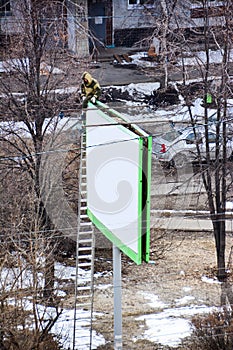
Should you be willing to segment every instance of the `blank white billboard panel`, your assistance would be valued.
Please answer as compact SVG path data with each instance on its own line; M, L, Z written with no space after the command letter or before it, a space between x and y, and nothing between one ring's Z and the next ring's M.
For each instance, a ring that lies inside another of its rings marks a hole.
M86 124L86 132L87 140L86 144L87 156L87 200L88 214L93 222L105 235L109 239L137 263L141 263L141 200L142 154L142 138L121 125L117 125L113 119L96 108L87 111Z

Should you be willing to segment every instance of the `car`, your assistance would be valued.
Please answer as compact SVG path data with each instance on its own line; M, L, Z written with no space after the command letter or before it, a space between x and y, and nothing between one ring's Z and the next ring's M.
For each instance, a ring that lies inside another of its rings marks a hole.
M186 164L189 164L194 162L198 162L198 158L197 143L199 146L201 157L201 161L205 162L206 158L206 152L205 129L203 126L196 126L194 127L187 127L182 130L172 128L167 132L161 135L153 137L153 141L152 152L164 167L174 167L178 169L184 168ZM216 154L216 133L214 127L208 127L208 140L210 155L210 160L215 160ZM228 138L226 146L227 158L229 158L232 156L233 140ZM221 145L220 148L219 159L222 159L223 155L222 149ZM220 145L221 143L221 136L220 138Z

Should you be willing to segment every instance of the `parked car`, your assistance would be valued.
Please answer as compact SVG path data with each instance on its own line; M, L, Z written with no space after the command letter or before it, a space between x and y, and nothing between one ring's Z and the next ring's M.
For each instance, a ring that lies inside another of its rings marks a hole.
M187 163L196 162L198 161L198 157L197 144L198 142L201 155L201 160L204 162L206 159L206 150L205 131L203 126L197 126L194 133L194 129L192 127L188 127L182 130L176 130L175 128L171 128L171 130L164 134L153 138L153 146L152 151L163 165L163 166L168 167L172 166L178 169L184 167ZM208 140L210 152L210 159L214 160L216 156L215 154L216 148L216 134L214 128L209 128L208 133ZM233 143L232 139L228 139L226 147L227 153L227 157L230 158L232 154ZM223 154L221 146L219 157L221 159ZM220 142L221 145L221 139Z

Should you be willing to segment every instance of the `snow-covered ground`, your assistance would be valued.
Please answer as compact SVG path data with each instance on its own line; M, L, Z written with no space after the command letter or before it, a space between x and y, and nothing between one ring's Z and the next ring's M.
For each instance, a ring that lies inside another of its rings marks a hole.
M144 314L142 309L142 315L135 317L135 321L145 321L145 326L131 339L135 342L140 339L146 339L152 342L158 343L172 347L178 346L183 338L191 335L192 329L190 319L193 315L208 313L215 309L202 304L198 306L194 303L195 297L192 293L192 289L186 286L182 290L183 297L175 300L175 304L166 304L160 300L159 296L151 292L141 292L146 303L156 311L148 314ZM51 330L60 340L64 350L68 350L72 348L73 340L74 314L74 307L68 308L64 307L62 312L57 321ZM89 330L87 322L89 311L83 310L77 310L77 316L76 331L78 334L78 350L85 350L89 339ZM75 281L76 267L66 266L60 263L55 263L55 276L60 282L60 290L57 285L57 294L61 297L65 297L66 293L62 289L62 283L66 284L69 281ZM36 309L39 318L45 323L56 316L56 308L48 307L38 303ZM10 289L14 283L15 277L21 272L16 268L11 270L7 269L2 270L1 277L2 284L6 282ZM106 341L102 335L93 330L92 333L92 350L97 349L98 346L105 344ZM30 270L25 269L22 276L20 288L29 288L32 282L32 275ZM30 298L24 299L20 303L21 307L23 305L24 309L28 311L32 310L32 303ZM85 280L88 278L86 270L79 269L79 283L85 284ZM209 284L220 283L216 280L203 276L202 281ZM112 289L112 284L99 284L94 288L103 289ZM104 314L95 311L94 305L94 319L99 318L104 319ZM99 273L95 273L95 281L103 275ZM43 287L43 279L41 274L41 279L37 282ZM8 302L15 306L16 301L12 299ZM123 329L123 340L124 338L124 327Z
M0 73L1 73L20 70L27 71L29 70L29 60L26 58L23 58L19 59L13 59L5 61L0 61ZM58 68L50 66L44 62L41 62L40 71L42 75L45 74L45 75L50 73L55 74L60 74L64 73L63 71Z
M15 268L9 269L5 268L1 270L0 274L1 278L1 285L5 291L11 291L19 289L29 289L33 284L33 277L31 269L21 267L19 268ZM62 312L54 326L52 327L51 332L57 335L62 345L64 350L72 348L73 340L74 316L74 305L70 308L63 308ZM78 335L79 344L77 344L79 350L86 350L90 335L88 324L87 322L89 318L89 311L77 309L76 320L76 331ZM56 282L56 294L63 299L67 294L62 290L62 285L66 285L70 281L75 282L76 268L67 266L60 263L55 263L55 279L59 279L59 287ZM47 321L56 317L56 307L47 307L41 304L37 304L36 308L37 316L41 321L41 325L44 327ZM30 298L23 298L20 302L11 298L8 300L9 304L18 305L24 308L24 310L31 311L33 310L33 305ZM92 336L92 349L96 349L100 345L105 344L105 339L101 334L97 334L93 329ZM85 282L88 278L88 272L82 269L79 269L78 278L80 284L85 284ZM43 287L44 282L42 274L38 274L38 287ZM101 313L93 312L94 320L96 316L101 316ZM101 275L96 272L95 279L96 279ZM21 277L18 282L18 276L22 276ZM32 324L29 328L33 328Z
M181 299L177 299L175 306L167 305L163 303L159 300L159 297L149 293L144 293L144 297L148 300L149 305L156 309L156 313L147 314L138 317L137 320L146 322L146 329L142 335L135 337L135 342L139 339L146 339L153 342L172 347L177 347L183 338L190 336L192 332L191 322L189 320L192 316L210 313L216 308L212 307L208 307L204 305L199 305L199 306L190 304L195 298L191 292L191 288L187 287L182 289L187 295ZM215 281L205 278L206 282L211 283Z
M195 53L195 57L192 53L183 53L183 59L179 58L176 63L179 66L189 66L202 65L206 63L206 53L202 51L200 51ZM156 62L145 60L143 59L148 58L148 56L147 52L140 52L130 56L132 60L133 61L129 63L125 62L123 64L128 65L133 63L139 66L144 67L150 68L159 64ZM223 54L224 54L222 50L209 50L209 63L212 64L216 64L222 62L223 58ZM229 61L232 62L233 60L233 51L232 49L229 53Z

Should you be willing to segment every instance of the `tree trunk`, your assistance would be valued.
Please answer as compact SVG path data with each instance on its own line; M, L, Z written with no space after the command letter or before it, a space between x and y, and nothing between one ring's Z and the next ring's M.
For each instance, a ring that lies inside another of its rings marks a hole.
M225 235L226 237L225 226L225 221L218 217L218 221L214 222L213 221L214 231L215 243L217 255L217 276L219 280L220 281L221 281L225 280L227 276L225 264L225 250L226 242Z
M233 307L233 295L232 284L226 281L227 282L222 283L221 286L221 304L222 306L226 306L226 305L230 304L231 308Z
M43 298L47 300L48 303L53 303L54 299L54 284L55 274L54 257L52 251L45 253L45 266L44 279L45 281L43 293Z

